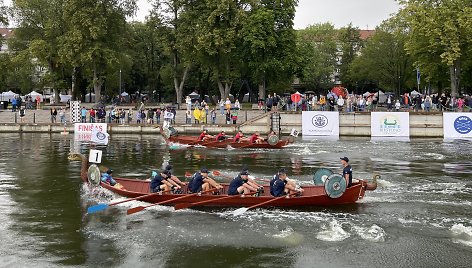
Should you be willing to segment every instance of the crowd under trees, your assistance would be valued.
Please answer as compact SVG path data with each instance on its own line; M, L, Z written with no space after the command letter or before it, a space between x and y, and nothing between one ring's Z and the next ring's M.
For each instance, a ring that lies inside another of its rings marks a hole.
M296 77L300 80L300 89L313 91L323 94L335 85L334 73L350 92L359 93L381 89L398 95L415 89L421 92L446 92L455 95L470 92L472 87L472 8L469 1L401 0L401 10L375 29L375 34L367 40L361 39L360 29L349 25L337 30L332 23L314 24L300 30L294 30L292 25L298 0L154 0L152 9L144 22L129 21L137 9L136 0L14 0L11 7L4 7L0 0L0 25L7 26L9 22L14 26L14 35L8 39L9 53L0 53L0 92L9 90L25 94L32 90L53 89L58 102L59 93L72 92L74 98L81 99L89 92L94 92L97 101L103 96L116 96L125 91L129 93L147 93L152 99L181 103L187 94L193 92L225 99L230 93L237 96L250 91L258 98L265 98L268 93L293 92L292 83ZM421 85L417 89L417 70L421 71Z

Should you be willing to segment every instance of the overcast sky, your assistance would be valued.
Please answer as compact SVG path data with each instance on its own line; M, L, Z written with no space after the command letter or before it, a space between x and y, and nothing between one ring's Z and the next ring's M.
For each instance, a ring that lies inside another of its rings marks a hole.
M398 4L393 0L299 0L299 2L294 23L296 29L304 28L311 24L327 22L333 23L337 28L345 26L351 22L361 29L373 29L377 26L384 20L389 18L391 14L398 10ZM136 16L135 20L143 20L148 13L151 6L147 0L138 0L139 9ZM4 0L6 4L10 4L12 0Z

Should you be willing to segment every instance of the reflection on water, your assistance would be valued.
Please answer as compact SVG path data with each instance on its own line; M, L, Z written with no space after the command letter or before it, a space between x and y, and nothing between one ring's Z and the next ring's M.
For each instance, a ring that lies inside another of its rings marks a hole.
M330 208L314 208L305 210L265 209L250 210L241 216L233 217L231 209L194 210L190 209L175 211L170 207L155 206L147 211L126 217L125 210L145 203L137 201L124 203L93 215L84 215L88 205L124 199L102 189L87 189L79 181L80 162L67 162L67 155L72 147L86 154L89 148L87 144L73 144L69 136L30 134L1 134L0 175L0 222L2 263L15 266L57 266L61 265L143 267L159 266L172 267L309 267L316 263L324 267L362 266L371 267L391 267L419 265L426 267L449 266L456 267L469 265L472 258L470 252L472 248L472 181L469 173L472 167L471 141L444 142L440 140L385 141L362 139L322 140L302 140L281 151L259 150L210 150L203 148L184 150L170 150L158 136L113 136L109 146L98 146L103 152L103 165L114 169L115 176L146 179L152 169L160 168L164 162L172 163L175 174L182 177L185 172L193 172L203 166L233 177L246 165L255 177L268 179L280 167L288 168L290 177L304 184L311 184L314 171L321 166L341 171L339 156L349 156L356 177L370 178L374 171L382 174L379 190L369 193L359 204ZM216 177L223 182L228 180L224 177Z

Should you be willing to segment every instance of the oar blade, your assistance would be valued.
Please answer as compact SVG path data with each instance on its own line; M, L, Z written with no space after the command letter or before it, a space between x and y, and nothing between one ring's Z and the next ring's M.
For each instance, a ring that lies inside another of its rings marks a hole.
M137 207L135 207L127 210L127 215L133 214L141 211L145 209L145 207L141 206Z
M194 204L190 203L179 203L175 205L174 208L176 210L178 210L188 208L192 206Z
M233 216L238 216L243 214L250 208L243 207L238 209L234 211L233 212Z
M98 204L93 206L92 206L87 209L87 213L90 214L98 212L106 209L109 205L107 204Z

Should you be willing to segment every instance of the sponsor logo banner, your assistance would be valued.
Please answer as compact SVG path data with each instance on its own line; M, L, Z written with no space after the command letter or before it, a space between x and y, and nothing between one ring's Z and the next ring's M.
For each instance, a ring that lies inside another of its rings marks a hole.
M302 135L307 136L339 136L339 112L314 111L302 111Z
M443 124L444 138L454 139L455 138L472 138L472 113L460 113L445 112L443 115Z
M409 112L371 112L371 137L410 137L409 119Z

